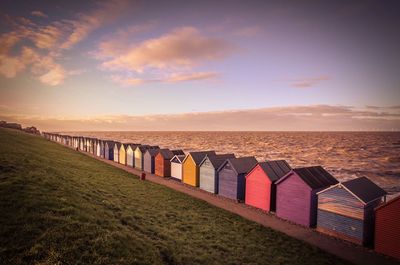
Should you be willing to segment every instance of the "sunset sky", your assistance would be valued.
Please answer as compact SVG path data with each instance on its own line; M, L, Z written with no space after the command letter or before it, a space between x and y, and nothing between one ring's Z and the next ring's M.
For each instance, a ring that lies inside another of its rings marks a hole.
M400 130L400 5L398 1L233 1L35 1L2 0L0 4L0 119L35 126L42 130L292 130Z

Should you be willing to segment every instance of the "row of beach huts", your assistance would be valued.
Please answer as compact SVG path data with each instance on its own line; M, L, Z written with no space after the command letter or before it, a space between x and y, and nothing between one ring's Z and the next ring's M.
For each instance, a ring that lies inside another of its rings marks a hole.
M314 227L320 232L361 245L374 245L375 251L400 259L400 196L386 202L386 192L366 177L361 177L343 182L337 180L321 166L306 167L293 169L285 160L259 162L253 157L237 157L233 154L218 154L214 151L189 152L185 154L182 150L163 149L156 146L128 143L85 137L64 135L52 133L43 133L45 138L106 159L162 177L169 177L174 178L184 183L224 197L239 201L267 212L274 212L278 217L306 227Z

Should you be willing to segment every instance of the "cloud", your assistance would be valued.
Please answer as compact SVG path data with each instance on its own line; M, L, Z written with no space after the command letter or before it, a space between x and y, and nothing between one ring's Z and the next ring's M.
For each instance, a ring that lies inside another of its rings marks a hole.
M49 16L47 15L41 11L37 10L36 11L32 11L31 14L33 16L39 17L46 18Z
M175 30L158 38L147 40L132 47L122 54L102 63L102 68L110 70L126 70L140 73L147 69L180 69L194 66L202 61L220 59L225 57L231 48L226 42L218 38L206 37L200 34L198 30L192 27L183 27Z
M307 106L293 106L240 110L189 113L162 115L133 116L129 115L109 115L83 118L47 117L16 115L1 116L0 118L37 126L43 130L114 130L173 131L235 130L286 131L356 131L360 130L369 131L378 130L382 131L395 130L400 130L400 113L389 113L360 110L350 106L314 105Z
M215 72L196 72L198 73L180 74L174 74L169 77L166 81L169 82L173 82L190 81L203 80L210 79L214 79L220 76L220 74Z
M121 44L126 42L126 38L127 34L120 32L121 38L115 38L111 41L104 41L100 43L98 51L95 54L98 60L102 60L101 69L113 72L120 72L116 75L113 75L112 80L122 85L135 85L152 82L177 82L199 80L203 80L217 77L219 74L212 72L198 72L193 69L206 61L223 59L233 50L232 46L222 39L203 35L200 31L192 27L183 27L174 30L157 38L149 39L133 45ZM135 33L143 28L134 28ZM130 75L124 77L124 73L130 73ZM146 78L141 76L146 74ZM151 77L147 77L150 73ZM135 74L135 77L130 76Z
M119 16L125 11L129 1L123 0L112 0L110 1L102 2L97 9L92 12L88 14L79 14L78 19L74 21L70 21L72 26L72 33L68 37L66 41L60 47L67 50L88 36L89 33L103 25L110 22L114 20Z
M327 76L316 76L318 77L314 77L295 79L289 79L288 81L292 82L290 84L290 85L297 88L308 88L313 87L318 85L322 82L330 80L331 78Z
M164 78L154 79L145 79L130 77L126 77L122 75L111 75L110 79L116 83L124 87L135 86L148 83L173 83L187 81L197 81L201 80L214 79L218 78L221 74L214 72L193 72L191 73L180 73L172 74Z
M78 14L75 20L65 20L53 21L47 25L37 24L26 18L20 17L13 18L9 16L5 16L6 20L13 30L0 35L0 74L8 78L13 78L26 69L31 69L31 71L40 82L52 86L61 85L68 75L76 75L76 72L65 70L63 66L55 61L62 57L64 49L69 49L87 37L89 33L103 25L112 22L125 12L128 1L124 0L113 0L98 3L96 8L92 11L85 14L82 13ZM42 17L48 17L42 11L33 11L30 15ZM25 41L30 40L34 47Z

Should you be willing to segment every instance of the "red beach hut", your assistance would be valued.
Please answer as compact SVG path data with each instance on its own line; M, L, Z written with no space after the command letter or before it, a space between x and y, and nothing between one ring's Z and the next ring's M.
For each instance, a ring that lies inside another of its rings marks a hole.
M291 168L288 163L284 160L278 160L276 161L270 161L258 163L246 176L246 182L245 203L254 207L259 208L266 211L275 211L276 205L276 187L275 182L290 172Z
M159 149L159 151L155 158L155 174L162 177L170 177L171 175L171 164L170 160L176 155L184 155L184 152L181 150L177 150L163 149Z
M375 213L375 250L380 253L400 259L400 196L399 196L376 208Z

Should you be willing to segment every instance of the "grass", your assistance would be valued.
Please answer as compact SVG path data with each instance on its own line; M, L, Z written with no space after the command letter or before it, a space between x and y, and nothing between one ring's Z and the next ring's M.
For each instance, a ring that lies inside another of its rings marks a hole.
M347 263L317 248L208 204L204 202L154 183L140 181L135 176L55 143L50 142L42 138L7 129L0 129L0 264L347 264Z

